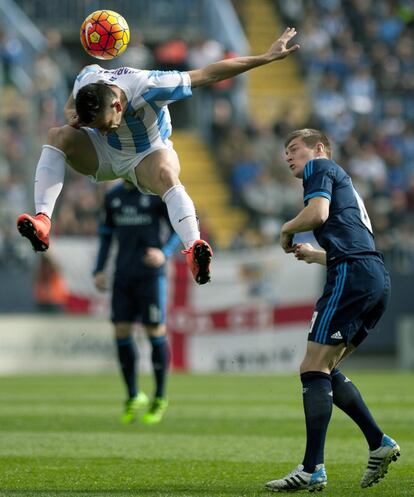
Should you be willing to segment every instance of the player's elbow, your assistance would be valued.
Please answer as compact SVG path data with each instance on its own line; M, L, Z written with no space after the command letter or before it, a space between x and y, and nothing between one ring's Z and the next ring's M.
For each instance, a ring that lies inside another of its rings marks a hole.
M329 210L321 209L315 209L312 213L311 220L311 224L312 222L313 229L317 228L321 226L325 223L328 218L329 214Z
M330 203L327 199L320 197L322 198L317 198L313 199L309 205L310 215L314 228L317 228L323 225L327 220L329 216Z
M206 71L204 68L199 70L194 70L189 72L191 80L191 84L192 88L200 87L210 85L215 83L219 81L219 77L210 71Z

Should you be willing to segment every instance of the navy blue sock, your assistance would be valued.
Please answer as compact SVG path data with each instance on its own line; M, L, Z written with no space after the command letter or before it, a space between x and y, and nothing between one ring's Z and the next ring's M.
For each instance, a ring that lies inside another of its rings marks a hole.
M150 341L152 346L152 360L153 368L155 379L156 386L155 393L155 397L165 397L165 388L166 378L169 362L169 351L167 337L164 335L160 336L150 337Z
M331 376L326 373L315 371L301 373L301 379L303 387L303 401L306 423L307 444L303 461L304 471L309 473L313 473L316 465L324 462L324 448L326 435L332 412L333 401L332 396Z
M381 444L383 433L376 423L356 386L338 369L334 368L331 372L333 396L333 400L334 404L348 415L359 427L363 433L368 443L370 450L376 450Z
M120 339L116 339L116 343L119 362L129 398L134 398L137 394L137 380L136 376L138 355L134 340L132 336Z

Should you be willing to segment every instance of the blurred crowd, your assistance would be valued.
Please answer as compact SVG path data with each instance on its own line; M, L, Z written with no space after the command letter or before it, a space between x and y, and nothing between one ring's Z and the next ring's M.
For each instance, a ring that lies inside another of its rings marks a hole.
M313 0L275 0L275 6L286 25L294 25L300 34L298 42L303 46L297 57L311 96L312 114L298 126L323 128L335 143L334 157L352 176L356 187L365 201L374 227L379 248L409 267L414 268L414 58L414 6L409 0ZM13 69L19 64L19 44L5 26L0 26L0 49L3 104L1 112L0 157L0 261L17 236L14 226L15 216L23 210L32 210L32 186L35 163L27 163L27 157L37 157L49 127L63 123L63 106L72 87L74 77L86 60L75 61L55 29L46 32L47 48L35 58L31 89L24 97L16 85ZM234 96L239 80L229 80L203 91L211 101L211 114L205 113L211 123L209 137L216 152L218 165L232 192L232 203L247 210L248 222L233 240L232 247L243 247L276 242L281 224L301 208L301 184L292 178L284 162L283 139L293 126L287 120L265 125L239 118ZM178 37L147 48L140 39L134 40L126 52L116 60L102 65L108 67L126 65L135 67L186 70L199 67L234 54L214 40L200 38L189 43ZM99 208L105 186L97 185L68 169L64 188L57 205L54 229L55 235L95 236ZM171 107L175 126L184 126L188 120L190 102ZM243 14L243 0L234 0L238 13ZM27 104L28 99L36 103L35 108Z
M301 49L297 55L311 98L312 112L303 122L295 123L295 127L312 127L324 130L335 144L334 159L351 174L356 188L364 199L372 221L378 247L394 262L412 270L414 264L414 3L406 0L316 0L312 3L301 0L276 0L275 5L286 26L296 26ZM253 121L244 126L227 126L223 111L218 113L216 137L218 141L219 159L232 190L234 202L245 207L251 215L243 233L235 239L238 244L263 243L271 237L277 238L279 225L300 208L295 202L298 197L297 187L287 176L283 158L283 139L292 128L290 121L279 120L270 126L257 126ZM243 1L236 1L239 11L243 12Z
M337 144L336 159L351 174L356 187L365 201L372 221L377 243L381 250L402 263L414 268L414 30L414 3L406 0L350 0L343 2L336 0L317 0L311 3L298 0L286 2L279 0L277 4L286 22L297 25L301 33L302 50L300 55L303 71L312 95L313 109L312 121L325 130Z

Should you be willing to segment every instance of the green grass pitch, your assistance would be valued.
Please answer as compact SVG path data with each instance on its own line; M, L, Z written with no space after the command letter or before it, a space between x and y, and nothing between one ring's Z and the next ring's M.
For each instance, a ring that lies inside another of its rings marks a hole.
M162 424L155 426L134 425L123 426L118 423L124 392L116 375L84 376L17 376L0 378L0 497L98 497L147 497L251 497L271 495L262 487L267 480L283 476L301 461L304 445L304 427L299 380L295 376L223 375L172 375L169 384L170 407ZM347 372L360 388L383 429L401 444L402 454L398 462L392 464L387 477L377 486L361 490L359 483L367 458L367 448L362 435L349 419L335 408L329 430L326 451L326 464L329 482L325 491L319 495L342 497L372 496L414 497L414 375L395 372ZM151 377L143 377L142 386L150 393Z

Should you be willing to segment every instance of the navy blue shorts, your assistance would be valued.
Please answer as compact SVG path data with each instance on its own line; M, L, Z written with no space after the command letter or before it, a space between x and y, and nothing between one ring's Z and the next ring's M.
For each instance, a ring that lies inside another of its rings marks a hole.
M308 340L322 344L335 345L342 343L358 346L366 337L369 330L373 329L385 311L390 293L390 278L380 257L366 257L355 259L350 258L328 269L326 282L323 294L317 302L311 324Z
M126 322L139 322L145 325L156 325L165 323L166 315L167 292L166 277L162 276L156 276L146 277L138 280L125 282L120 277L114 281L112 297L112 308L111 319L113 323Z

